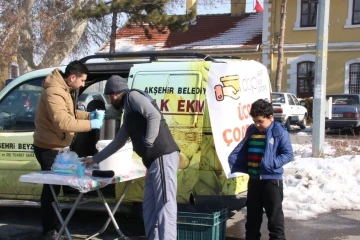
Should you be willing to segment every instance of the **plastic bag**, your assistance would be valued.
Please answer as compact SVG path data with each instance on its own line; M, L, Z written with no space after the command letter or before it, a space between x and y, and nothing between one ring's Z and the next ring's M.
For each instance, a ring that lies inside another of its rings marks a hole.
M68 185L80 191L81 192L88 192L93 190L102 188L110 184L121 182L121 177L116 176L107 178L105 177L95 177L90 175L86 175L86 176L80 178L76 177L74 177L68 180Z
M85 193L90 191L93 190L94 181L89 176L85 176L80 178L78 177L74 177L69 180L68 181L68 185L71 187L76 189L80 192L81 192Z
M79 162L79 158L77 154L75 152L71 151L69 147L64 147L66 148L61 149L56 157L51 169L52 169L52 171L56 173L75 174L77 173L77 163Z

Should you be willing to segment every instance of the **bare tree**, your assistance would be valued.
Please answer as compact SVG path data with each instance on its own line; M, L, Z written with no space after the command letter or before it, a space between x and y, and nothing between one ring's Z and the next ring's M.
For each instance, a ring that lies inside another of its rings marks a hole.
M106 35L110 31L110 27L104 28L102 36L97 35L93 35L94 28L102 28L106 23L105 19L99 20L76 19L72 17L73 9L81 7L86 7L97 2L94 0L74 0L70 1L56 0L28 0L24 1L12 0L2 0L0 3L0 24L3 30L0 33L1 50L4 62L12 56L16 56L21 73L40 68L59 65L64 59L72 53L79 53L82 49L86 49L92 41L96 41L101 38L106 39ZM96 30L94 32L102 32Z
M282 75L284 56L284 41L285 37L286 17L286 10L287 0L282 0L281 9L280 30L280 34L278 46L278 55L277 66L275 82L276 85L275 88L277 92L281 91Z
M83 18L75 18L75 9L86 9L90 10L99 6L109 5L100 0L28 0L24 1L14 0L0 0L0 42L2 43L0 47L1 55L0 60L5 61L11 57L16 55L21 73L40 68L59 65L64 59L72 54L77 55L87 52L91 45L95 43L99 44L109 40L110 34L112 30L114 37L119 23L115 24L112 23L110 14L105 14L99 17ZM167 15L164 10L165 3L171 1L153 0L149 1L131 0L115 0L110 3L110 13L114 12L125 13L130 20L140 22L143 26L147 25L148 17L143 13L143 9L147 11L148 15L154 17L148 26L155 26L165 19L177 19ZM173 21L174 25L182 23ZM159 21L154 21L156 16ZM180 0L172 0L175 3Z
M186 30L188 20L194 17L195 11L189 12L183 16L166 15L166 6L177 6L185 4L185 0L112 0L105 1L99 0L0 0L0 65L9 63L11 58L15 56L19 66L20 74L36 69L60 65L65 58L87 54L92 45L99 45L109 40L110 32L114 42L117 30L120 25L119 18L120 14L126 16L130 23L135 23L144 28L144 33L150 38L149 29L156 29L160 31L166 27L172 30ZM220 3L224 0L200 0L201 4L209 5ZM88 10L93 14L88 16L78 9ZM116 48L114 44L112 51ZM97 16L96 12L101 14Z

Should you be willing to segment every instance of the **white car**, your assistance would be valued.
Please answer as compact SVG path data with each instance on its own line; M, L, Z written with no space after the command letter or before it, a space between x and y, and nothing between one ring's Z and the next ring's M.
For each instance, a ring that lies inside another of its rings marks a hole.
M306 121L308 116L308 112L306 108L302 106L296 96L290 93L278 92L272 92L272 103L274 110L274 119L275 121L283 123L288 130L290 130L290 125L298 125L302 129L306 129Z

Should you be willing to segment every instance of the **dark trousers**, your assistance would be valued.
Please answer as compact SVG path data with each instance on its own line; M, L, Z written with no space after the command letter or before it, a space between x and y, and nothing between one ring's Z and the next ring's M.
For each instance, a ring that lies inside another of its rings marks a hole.
M55 212L53 208L51 203L54 202L54 198L51 192L50 186L44 183L41 196L41 210L42 224L43 232L45 233L52 230L58 230L60 225ZM41 167L41 170L51 170L51 167L55 159L58 152L57 150L45 149L34 146L34 152L37 159ZM53 185L56 195L58 196L60 192L61 186L59 185Z
M247 221L245 225L246 233L246 240L260 240L261 235L260 231L262 222L263 213L263 209L265 209L265 212L268 219L268 223L269 237L270 240L285 240L284 227L284 216L282 208L283 194L283 180L267 180L249 179L248 186L248 190L246 206L247 206Z

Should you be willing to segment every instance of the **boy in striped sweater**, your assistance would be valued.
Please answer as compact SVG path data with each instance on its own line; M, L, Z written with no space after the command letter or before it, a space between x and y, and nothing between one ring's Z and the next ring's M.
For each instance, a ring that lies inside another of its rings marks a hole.
M284 225L284 216L282 208L283 194L283 183L282 178L283 170L283 166L293 159L293 151L288 132L284 126L280 123L273 121L273 111L272 104L264 100L260 99L253 103L250 112L251 117L253 118L254 124L250 125L243 140L238 144L229 156L229 164L232 173L240 172L249 174L250 178L248 184L248 189L246 207L247 205L246 240L260 240L261 236L260 230L262 222L264 208L268 219L269 240L285 240Z

